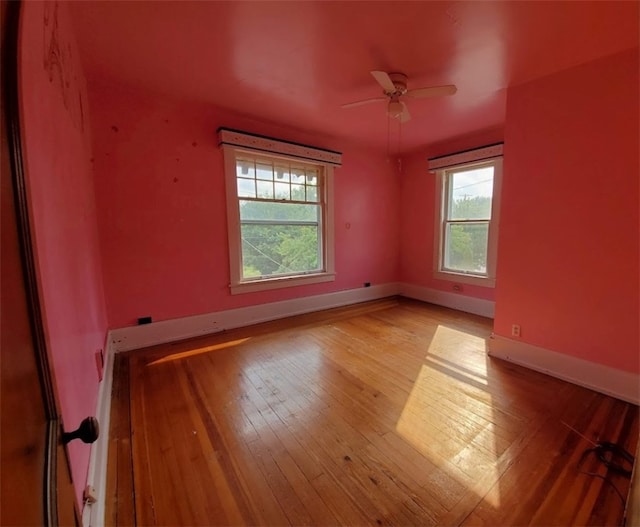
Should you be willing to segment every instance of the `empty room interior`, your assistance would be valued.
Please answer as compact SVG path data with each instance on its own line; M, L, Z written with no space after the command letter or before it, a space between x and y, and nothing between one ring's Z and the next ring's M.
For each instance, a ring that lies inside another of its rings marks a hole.
M71 499L55 513L80 525L595 525L640 525L640 485L633 461L638 452L640 388L640 265L639 2L594 2L90 1L29 1L12 7L13 60L15 98L5 105L14 117L12 171L25 281L32 284L31 319L49 372L54 418L67 433L85 423L90 438L62 435ZM18 524L20 484L3 482L4 523ZM3 369L15 360L15 352L3 344Z

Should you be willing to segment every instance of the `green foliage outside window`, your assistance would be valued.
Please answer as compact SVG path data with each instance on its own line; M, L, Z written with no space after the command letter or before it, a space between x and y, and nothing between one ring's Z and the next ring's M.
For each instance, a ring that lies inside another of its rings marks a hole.
M243 278L303 272L318 269L318 230L317 226L279 225L259 225L251 224L242 226L242 248Z
M488 236L488 224L483 220L478 223L449 224L447 236L447 247L445 265L447 269L481 273L486 272L487 262ZM450 217L458 219L486 220L490 219L491 205L491 198L484 196L474 196L452 201L452 205Z
M241 200L240 205L243 274L244 278L306 272L320 269L320 233L318 221L319 205L313 204L277 201L263 201Z

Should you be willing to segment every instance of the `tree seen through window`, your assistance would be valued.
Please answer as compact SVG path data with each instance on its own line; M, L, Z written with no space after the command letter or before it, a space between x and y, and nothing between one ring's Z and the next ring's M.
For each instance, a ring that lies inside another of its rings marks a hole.
M307 165L259 159L259 163L252 158L238 158L237 163L237 173L240 213L242 252L242 273L243 279L271 276L300 274L322 270L322 245L321 174L318 167Z
M487 262L489 227L491 216L493 180L493 166L448 173L448 199L444 238L445 242L444 251L444 268L449 270L484 275L487 271Z

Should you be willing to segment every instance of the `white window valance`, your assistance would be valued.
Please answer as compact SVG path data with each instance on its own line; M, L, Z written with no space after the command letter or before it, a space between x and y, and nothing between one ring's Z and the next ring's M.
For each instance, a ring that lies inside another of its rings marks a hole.
M464 164L473 162L486 160L497 157L502 156L503 152L503 142L478 148L428 159L428 167L431 172Z
M226 145L259 151L296 157L302 159L330 165L339 166L342 164L341 153L333 151L296 143L284 141L268 137L225 128L218 128L219 145Z

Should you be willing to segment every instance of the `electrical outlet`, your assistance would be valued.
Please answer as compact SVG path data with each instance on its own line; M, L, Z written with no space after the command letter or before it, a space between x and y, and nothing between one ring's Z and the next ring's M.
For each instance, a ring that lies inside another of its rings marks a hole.
M516 324L513 324L512 327L511 331L511 335L514 337L518 337L518 339L521 335L521 329L520 325Z

